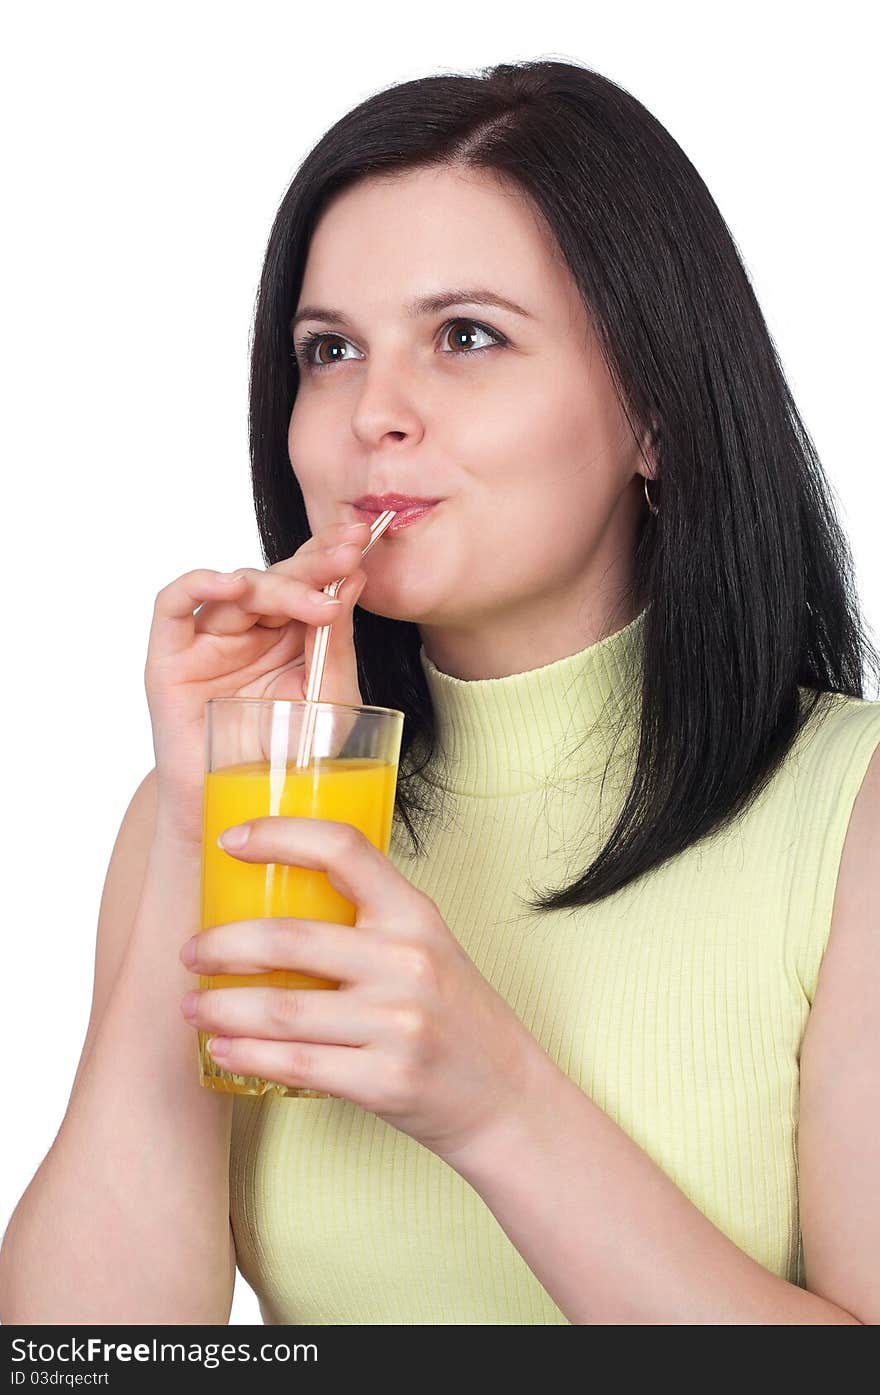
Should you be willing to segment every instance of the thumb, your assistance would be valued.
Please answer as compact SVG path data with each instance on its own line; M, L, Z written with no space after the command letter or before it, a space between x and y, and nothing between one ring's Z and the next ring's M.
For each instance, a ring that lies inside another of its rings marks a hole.
M341 603L340 611L331 624L321 689L321 700L352 705L363 705L359 687L353 617L354 607L368 579L366 572L359 567L347 577L337 593L337 598ZM309 668L314 657L316 631L312 631L312 640Z

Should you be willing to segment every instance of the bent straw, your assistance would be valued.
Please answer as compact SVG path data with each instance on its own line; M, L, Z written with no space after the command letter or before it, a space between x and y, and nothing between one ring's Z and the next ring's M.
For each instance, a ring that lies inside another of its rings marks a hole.
M305 697L306 705L300 736L296 767L303 768L308 765L311 755L312 741L329 641L332 625L318 626L313 652L311 668ZM395 516L396 510L384 510L370 526L370 540L361 553L362 559L380 538ZM325 594L335 598L346 578L341 578L330 583L323 588Z

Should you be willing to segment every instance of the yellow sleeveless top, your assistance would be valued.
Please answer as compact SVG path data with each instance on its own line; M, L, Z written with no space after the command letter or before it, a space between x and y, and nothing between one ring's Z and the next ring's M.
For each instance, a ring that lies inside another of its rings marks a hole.
M533 913L520 899L573 881L599 849L625 785L633 748L614 749L609 722L633 696L627 685L639 663L644 610L627 627L573 655L535 670L498 679L463 681L442 673L420 652L447 763L431 780L444 791L442 811L426 833L426 855L414 857L406 830L395 821L389 858L411 882L430 896L469 956L563 1071L627 1132L716 1226L770 1272L803 1287L805 1279L798 1213L799 1054L830 926L838 869L851 809L880 735L880 703L829 694L758 801L730 827L702 841L598 905L553 913ZM230 1171L231 1215L239 1266L269 1324L567 1324L565 1319L477 1192L437 1156L360 1106L345 1100L266 1097L234 1100Z

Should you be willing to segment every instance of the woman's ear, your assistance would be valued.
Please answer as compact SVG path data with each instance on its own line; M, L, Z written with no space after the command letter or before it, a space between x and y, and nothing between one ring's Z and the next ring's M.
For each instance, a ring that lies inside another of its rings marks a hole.
M659 427L655 421L644 433L641 444L643 458L650 467L650 479L657 479L659 471L659 450L660 438Z

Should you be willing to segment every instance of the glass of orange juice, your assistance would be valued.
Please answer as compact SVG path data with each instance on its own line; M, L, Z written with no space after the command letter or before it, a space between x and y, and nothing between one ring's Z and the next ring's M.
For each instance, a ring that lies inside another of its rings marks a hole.
M268 917L298 917L354 926L358 908L334 888L325 872L283 864L247 863L220 848L217 838L228 827L260 816L283 815L346 822L357 828L384 854L389 849L404 715L393 708L236 697L212 699L206 703L206 766L204 791L200 930L221 923ZM212 1033L198 1032L199 1081L207 1088L236 1094L329 1098L326 1093L224 1071L205 1048ZM337 989L339 983L291 970L280 969L248 975L220 974L199 977L199 988L266 985L302 989ZM308 707L313 730L301 746L300 738ZM297 764L307 751L307 764Z

